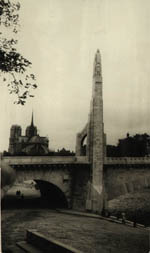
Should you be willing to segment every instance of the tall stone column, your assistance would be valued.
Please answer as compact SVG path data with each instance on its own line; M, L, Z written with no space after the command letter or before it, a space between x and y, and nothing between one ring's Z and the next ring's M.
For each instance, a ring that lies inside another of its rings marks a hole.
M91 108L89 117L88 132L88 145L89 151L88 155L91 166L91 207L93 212L101 212L103 207L103 171L104 149L104 136L103 115L103 107L102 86L101 61L101 58L99 50L97 50L94 61L93 82L93 88L92 95Z

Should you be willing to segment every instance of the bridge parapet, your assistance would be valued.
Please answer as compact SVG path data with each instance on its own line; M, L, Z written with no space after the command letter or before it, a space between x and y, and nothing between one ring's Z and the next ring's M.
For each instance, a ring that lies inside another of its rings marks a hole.
M4 156L1 158L3 162L8 164L11 165L18 165L25 164L23 165L32 164L36 164L40 165L45 164L88 164L88 160L86 156L50 156Z
M130 165L135 164L150 164L150 157L105 157L104 159L104 163L105 165L122 164L132 164Z
M7 164L11 165L18 165L25 164L23 165L32 164L40 164L38 165L47 164L89 164L88 157L86 156L1 156L1 161L2 161ZM113 165L134 164L150 164L150 157L105 157L104 160L104 165Z
M77 156L75 157L76 159L76 163L82 163L89 164L89 161L87 156Z

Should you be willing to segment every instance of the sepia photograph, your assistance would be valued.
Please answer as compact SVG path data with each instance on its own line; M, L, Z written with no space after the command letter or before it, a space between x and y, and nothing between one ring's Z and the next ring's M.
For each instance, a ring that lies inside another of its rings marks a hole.
M150 68L149 64L150 54L150 0L144 0L46 0L0 0L0 113L1 117L0 138L1 198L1 237L0 252L5 253L144 253L150 253L150 101Z

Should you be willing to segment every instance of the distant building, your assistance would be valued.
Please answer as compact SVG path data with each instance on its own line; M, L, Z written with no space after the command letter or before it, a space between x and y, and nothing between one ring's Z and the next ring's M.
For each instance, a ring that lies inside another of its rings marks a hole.
M22 136L22 130L20 126L18 125L12 125L11 129L10 130L9 146L8 153L11 155L45 155L49 154L49 150L48 145L49 147L49 141L47 137L42 137L38 135L36 126L34 126L33 117L33 112L30 126L27 127L25 132L25 136Z
M112 145L107 145L106 148L106 156L109 157L119 157L120 155L118 148L118 146Z
M75 154L73 151L67 150L64 148L63 147L60 151L59 149L55 152L54 150L54 155L59 156L74 156Z
M120 139L118 145L118 149L121 157L122 156L129 156L133 157L137 156L138 157L149 156L150 154L150 137L149 135L145 133L146 134L137 134L133 136L130 136L128 132L127 134L127 137L123 139Z
M118 144L117 146L109 145L107 145L107 156L118 157L139 157L150 156L150 136L147 134L137 134L133 136L130 136L127 132L127 134L126 138L122 139L119 139Z

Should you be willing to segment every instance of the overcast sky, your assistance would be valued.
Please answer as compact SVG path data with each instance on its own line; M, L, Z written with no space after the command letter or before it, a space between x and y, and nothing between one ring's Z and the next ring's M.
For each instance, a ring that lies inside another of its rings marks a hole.
M9 137L10 128L12 124L18 124L22 126L23 130L23 134L26 127L31 121L32 108L34 112L34 122L38 129L41 136L48 136L50 143L49 147L55 149L64 147L73 150L75 146L76 134L83 128L87 121L88 117L92 87L93 62L95 53L98 47L101 51L102 59L104 106L104 121L105 131L107 135L107 143L112 144L116 144L118 139L124 137L128 131L131 134L148 132L146 133L150 134L150 33L150 0L92 0L22 0L20 14L20 30L18 47L20 52L32 62L32 72L36 75L38 88L35 94L35 98L28 100L25 106L14 105L12 98L8 93L3 84L1 83L0 103L1 113L0 144L0 151L7 150Z

